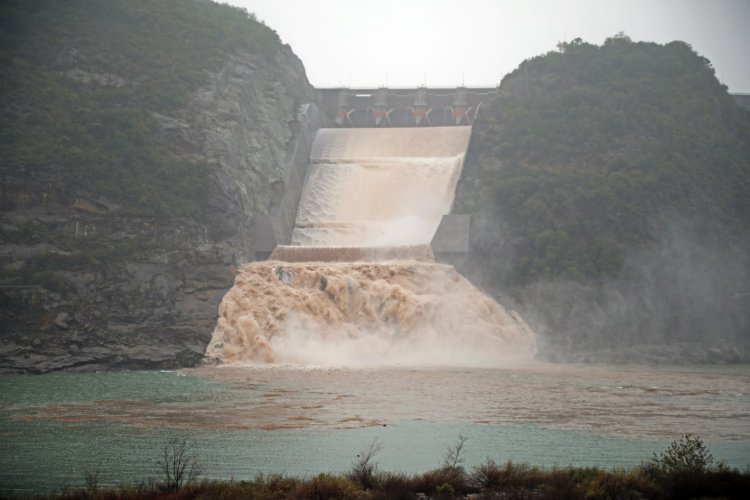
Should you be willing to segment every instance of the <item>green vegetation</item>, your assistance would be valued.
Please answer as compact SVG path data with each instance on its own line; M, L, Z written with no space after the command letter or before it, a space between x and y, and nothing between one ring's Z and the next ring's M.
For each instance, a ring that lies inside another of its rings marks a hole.
M746 357L750 318L747 288L750 269L750 113L738 106L715 76L710 63L681 41L663 45L633 41L619 34L596 47L579 39L558 45L560 50L527 60L502 80L497 97L483 104L475 126L475 154L457 194L456 211L473 214L472 256L467 273L517 309L542 339L542 356L552 359L594 360L605 362L711 361L708 356L683 350L677 345L739 346L740 351L724 358L734 363ZM623 349L649 345L666 346L649 358L629 356Z
M667 449L658 455L655 454L652 460L652 464L656 469L665 474L683 474L688 475L701 474L714 468L714 459L702 441L698 436L691 434L686 434L677 441L673 441ZM722 464L718 464L718 468L724 468Z
M0 147L3 171L21 168L32 173L54 165L53 183L66 185L68 192L82 190L121 204L126 213L162 216L199 216L210 194L209 167L205 161L188 158L160 138L154 112L170 114L185 107L190 93L206 83L207 71L216 70L234 53L245 52L270 59L281 46L278 36L245 10L209 2L173 0L112 2L107 0L10 0L0 3L0 93L3 97L0 107Z
M750 472L732 469L721 464L714 466L712 458L699 438L689 435L672 443L668 449L650 462L634 468L606 470L594 467L542 468L509 462L500 465L489 459L468 471L461 465L466 438L460 436L456 445L450 448L440 468L420 474L411 475L378 471L373 459L381 447L375 442L354 462L352 470L344 475L322 474L308 478L299 478L275 474L266 476L260 474L251 480L214 481L184 477L184 481L175 482L174 468L162 469L164 480L111 490L100 487L98 473L86 474L86 487L45 498L132 499L183 499L206 498L243 499L416 499L420 493L435 499L457 499L473 493L477 498L536 499L558 499L625 498L629 499L744 498L750 487ZM191 446L183 440L172 440L165 450L165 458L182 467L186 475L194 458L185 452Z
M661 240L667 219L675 214L690 221L692 230L710 240L725 240L750 229L750 113L736 105L724 86L717 81L710 63L681 41L667 44L635 43L621 34L596 47L577 39L559 46L560 51L529 59L503 80L498 97L482 108L478 121L479 164L475 182L483 187L478 197L458 199L462 209L482 213L496 225L505 224L504 232L485 237L477 244L493 277L505 285L522 286L539 280L564 279L584 282L614 276L621 270L627 252ZM507 265L492 255L500 245L512 246L513 265Z

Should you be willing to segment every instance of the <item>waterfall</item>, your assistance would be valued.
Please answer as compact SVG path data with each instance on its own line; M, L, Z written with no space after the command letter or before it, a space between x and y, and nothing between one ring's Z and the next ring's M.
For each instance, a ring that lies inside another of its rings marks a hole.
M435 263L430 243L444 215L450 213L471 132L470 127L392 128L388 129L322 129L316 135L290 245L276 247L269 261L249 264L239 270L234 286L223 299L216 328L206 352L206 361L218 363L286 363L330 366L423 365L493 366L531 359L536 349L535 335L518 315L498 304L469 283L451 266Z

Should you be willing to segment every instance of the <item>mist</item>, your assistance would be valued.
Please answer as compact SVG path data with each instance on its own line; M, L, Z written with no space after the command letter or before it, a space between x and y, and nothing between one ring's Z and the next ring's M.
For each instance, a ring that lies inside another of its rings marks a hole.
M734 235L718 235L694 224L679 215L671 214L662 217L657 242L628 251L617 275L598 280L582 281L560 279L535 281L524 286L500 290L483 275L476 255L469 264L468 276L490 289L518 310L539 337L540 359L603 362L740 362L747 358L750 341L750 255L750 237ZM511 244L496 244L503 266L502 272L507 272L519 256L515 255ZM478 222L476 240L503 238L496 233L492 238L491 231L503 230L501 226Z

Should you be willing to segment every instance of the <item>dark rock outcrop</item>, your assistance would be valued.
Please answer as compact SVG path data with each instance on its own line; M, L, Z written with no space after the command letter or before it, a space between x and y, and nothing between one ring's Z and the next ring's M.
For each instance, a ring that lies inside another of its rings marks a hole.
M208 75L207 82L190 95L188 103L168 115L154 111L159 141L183 159L203 161L210 166L211 197L200 217L161 217L137 216L81 183L72 183L59 165L2 165L0 228L0 310L3 319L0 334L0 372L43 372L53 370L92 370L138 368L171 368L199 363L212 332L220 300L233 281L236 267L252 258L253 246L253 215L265 212L271 199L270 183L286 177L285 153L294 140L293 122L300 104L310 100L312 93L301 63L288 47L281 47L272 58L238 50L228 56L221 69ZM100 75L74 67L64 73L82 85L127 85L124 80L114 75Z

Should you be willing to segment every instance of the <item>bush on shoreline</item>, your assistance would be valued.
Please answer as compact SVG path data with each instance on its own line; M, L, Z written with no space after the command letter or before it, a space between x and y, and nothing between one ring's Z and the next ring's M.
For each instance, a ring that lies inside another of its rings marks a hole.
M510 461L499 464L488 458L485 462L467 470L462 466L466 437L460 436L456 445L450 448L439 468L414 475L379 470L374 459L381 447L376 440L358 456L349 472L341 474L324 473L311 477L297 477L280 474L258 475L253 480L187 480L183 483L174 484L174 475L166 475L161 482L153 481L111 489L101 487L87 475L87 487L38 497L42 499L140 500L159 499L320 499L456 499L460 498L493 499L580 499L611 498L622 499L745 498L750 488L750 467L742 471L715 461L698 436L688 434L675 441L663 452L637 467L608 469L593 467L544 468ZM173 448L166 448L166 456L171 458Z

